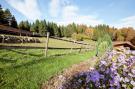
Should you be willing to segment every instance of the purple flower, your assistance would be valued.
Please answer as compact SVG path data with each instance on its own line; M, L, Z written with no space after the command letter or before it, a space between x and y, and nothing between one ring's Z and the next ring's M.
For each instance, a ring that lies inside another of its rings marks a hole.
M110 87L109 89L116 89L114 87Z
M131 52L132 51L128 50L124 53L129 54L131 54Z
M122 54L118 57L117 61L120 63L125 64L126 55Z
M77 77L83 78L82 77L86 78L86 87L90 86L89 85L89 84L93 84L91 85L94 86L98 89L98 88L109 89L121 89L121 87L125 88L126 89L128 85L132 85L131 86L130 88L134 88L135 86L135 80L134 82L135 74L135 69L132 68L135 68L131 66L135 63L135 52L135 51L133 51L122 48L123 49L125 50L120 52L116 51L117 50L113 50L110 52L108 52L106 57L101 60L97 66L96 67L96 68L87 72L83 72L78 75ZM77 84L83 83L81 79L78 79L77 83L79 83ZM113 61L114 58L118 60ZM134 55L132 55L133 53Z
M110 70L108 67L107 70L105 72L107 75L110 71Z
M127 60L127 65L128 67L133 66L131 65L135 63L135 56L130 58Z
M135 55L135 51L132 51L132 55Z
M114 86L114 80L109 80L110 86Z
M130 83L135 87L135 81L131 81Z
M130 81L127 77L125 77L124 82L126 83Z
M131 69L131 71L134 75L135 73L135 69Z
M103 60L99 62L103 65L107 65L107 62Z
M114 73L118 73L117 72L116 68L117 69L116 63L112 63L112 65L110 67L110 72Z
M100 75L100 79L104 79L106 77L104 75Z
M94 70L92 71L87 75L86 80L87 82L91 81L95 83L99 81L100 77L100 75L98 71Z
M80 83L83 81L80 79L77 81Z

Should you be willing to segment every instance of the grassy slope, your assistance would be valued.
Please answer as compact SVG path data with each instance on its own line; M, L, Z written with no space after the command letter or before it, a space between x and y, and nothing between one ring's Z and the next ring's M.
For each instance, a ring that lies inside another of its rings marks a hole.
M49 47L62 48L69 48L73 47L74 48L79 48L82 46L79 44L75 44L71 42L64 41L51 38L49 40ZM45 47L46 38L44 37L35 37L41 41L41 43L25 43L21 44L19 43L14 44L4 43L5 44L0 43L0 45L13 46L34 46L35 47L36 46L41 47ZM89 43L95 45L95 42L91 40L85 40L82 42ZM28 38L33 38L31 37L25 37ZM19 37L21 36L17 36L15 37ZM8 35L11 36L13 35ZM69 38L64 38L67 39Z
M44 49L16 49L6 50L2 49L4 50L0 50L0 88L5 89L36 89L40 87L41 83L45 82L46 81L51 77L56 74L60 72L64 69L72 65L73 64L80 63L78 62L86 60L89 58L94 55L94 51L89 52L81 54L78 53L74 54L69 54L61 56L58 55L71 52L70 51L70 49L68 50L53 50L55 49L49 50L48 55L50 57L46 58L44 56ZM80 45L75 44L68 42L63 41L54 39L50 39L49 42L49 46L52 47L71 48L69 47L80 47ZM40 40L44 43L35 43L17 44L3 44L6 45L16 45L35 46L44 47L45 43L45 38L40 38Z
M5 68L12 66L12 65L16 66L21 64L21 65L32 61L35 60L39 60L39 59L44 57L45 50L43 49L11 49L5 50L7 49L3 49L1 50L0 51L0 68L4 68L7 67ZM62 49L58 50L60 49L49 49L48 52L48 57L53 56L58 56L63 55L69 53L70 53L70 49L65 49L67 50ZM71 51L74 53L75 53L78 51L76 50Z
M0 88L3 89L38 89L42 83L46 81L51 77L56 74L60 72L64 69L72 65L73 64L78 63L81 61L82 61L86 60L94 55L94 51L84 53L78 54L80 53L75 54L71 54L60 56L53 56L46 58L43 57L45 56L37 56L37 57L29 55L25 56L25 55L14 52L9 52L2 50L1 51L2 55L0 58L6 58L4 59L0 59L1 64L0 65L4 64L6 65L1 66L0 71ZM39 55L41 50L33 50L35 49L31 50L33 53L33 55ZM52 51L52 53L55 52L55 53L59 51L54 50L56 51ZM5 60L7 61L4 61Z
M49 41L49 47L62 48L68 48L72 47L76 48L80 48L81 45L79 44L75 44L73 43L60 40L50 38ZM13 46L34 46L35 47L36 46L41 47L45 47L45 43L46 39L45 37L36 37L42 42L40 43L22 43L24 44L18 43L14 44L4 43L5 44L0 43L0 45Z

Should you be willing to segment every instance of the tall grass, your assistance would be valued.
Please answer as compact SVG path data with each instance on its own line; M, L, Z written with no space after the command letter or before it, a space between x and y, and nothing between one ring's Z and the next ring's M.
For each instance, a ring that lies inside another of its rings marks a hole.
M110 36L106 33L104 33L104 35L98 38L98 40L96 46L96 56L99 56L105 53L106 51L111 50L112 50L113 46L112 45L112 40Z

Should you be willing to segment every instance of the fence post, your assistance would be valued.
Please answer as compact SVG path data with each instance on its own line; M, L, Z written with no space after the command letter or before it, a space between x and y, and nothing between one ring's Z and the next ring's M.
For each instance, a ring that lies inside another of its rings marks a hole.
M76 41L74 39L74 45L76 45ZM75 46L74 48L74 52L76 50Z
M82 44L79 51L79 53L80 53L82 49Z
M45 57L47 57L48 46L49 40L49 34L51 33L47 32L47 36L45 49Z
M21 29L19 29L20 31L20 38L22 34L21 33Z
M69 53L72 53L73 46L72 45Z
M2 38L2 43L4 43L5 36L3 35L2 34L3 40Z
M35 44L36 42L37 44L36 40L36 37L34 37Z
M87 49L85 50L89 51L89 44L87 44L86 47Z

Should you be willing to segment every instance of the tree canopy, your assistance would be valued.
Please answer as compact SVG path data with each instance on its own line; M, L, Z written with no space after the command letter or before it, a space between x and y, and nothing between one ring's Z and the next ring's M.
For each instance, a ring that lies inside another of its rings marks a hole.
M15 15L12 15L9 9L4 10L0 4L0 24L7 25L5 26L10 26L16 28L17 28L17 22L14 16Z

